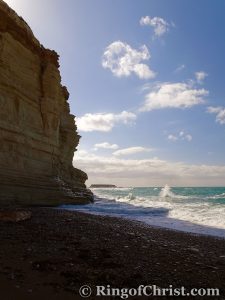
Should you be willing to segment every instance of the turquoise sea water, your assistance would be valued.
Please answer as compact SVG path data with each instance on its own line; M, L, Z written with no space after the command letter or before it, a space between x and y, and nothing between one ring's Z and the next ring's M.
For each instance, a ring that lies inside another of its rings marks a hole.
M123 217L143 222L150 225L158 226L190 232L219 236L225 238L225 187L170 187L166 185L162 187L123 188L91 189L95 195L95 202L92 204L75 206L71 205L63 207L67 209L84 211L89 213Z

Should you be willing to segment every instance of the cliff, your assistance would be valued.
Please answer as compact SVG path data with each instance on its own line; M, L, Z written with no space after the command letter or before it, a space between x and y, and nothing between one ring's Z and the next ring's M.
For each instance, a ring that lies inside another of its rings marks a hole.
M89 202L92 198L91 192L86 189L85 183L87 176L84 172L72 166L73 155L79 142L80 137L77 133L73 115L71 115L68 102L69 94L66 88L62 86L59 70L58 56L56 52L44 48L34 36L31 30L24 20L20 17L4 2L0 0L0 206L9 205L54 205L66 203L80 203Z

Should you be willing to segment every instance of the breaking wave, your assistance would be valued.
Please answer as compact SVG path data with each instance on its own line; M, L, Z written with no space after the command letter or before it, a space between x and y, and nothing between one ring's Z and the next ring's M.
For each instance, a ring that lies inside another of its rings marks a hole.
M170 187L167 183L164 187L128 188L98 189L93 189L95 196L95 203L88 205L67 206L67 209L71 209L84 211L90 213L124 217L144 222L151 225L160 226L171 228L178 230L215 235L225 237L225 188L195 188L191 187L179 188Z

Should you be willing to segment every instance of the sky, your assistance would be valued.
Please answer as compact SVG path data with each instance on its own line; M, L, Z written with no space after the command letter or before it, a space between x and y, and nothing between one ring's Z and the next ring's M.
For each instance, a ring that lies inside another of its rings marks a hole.
M77 151L74 156L74 166L87 172L89 178L87 185L98 183L108 183L120 186L163 186L167 184L174 186L225 186L225 88L224 81L225 59L225 41L224 37L225 19L225 2L221 0L214 1L204 0L92 0L6 0L8 4L27 21L36 36L45 47L56 50L60 56L60 68L63 85L67 86L70 93L70 108L75 117L79 133L82 137Z

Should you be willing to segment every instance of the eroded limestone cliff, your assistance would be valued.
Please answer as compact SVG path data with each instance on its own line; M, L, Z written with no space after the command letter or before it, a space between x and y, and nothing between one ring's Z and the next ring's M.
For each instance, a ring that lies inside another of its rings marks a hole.
M86 189L85 183L87 176L84 172L72 166L73 154L79 142L80 137L77 133L73 115L71 115L68 102L69 94L66 88L62 86L59 70L58 56L56 52L44 48L34 36L31 30L24 20L15 13L4 1L0 0L0 205L55 205L65 203L83 203L91 200L92 196L91 192Z

